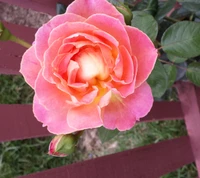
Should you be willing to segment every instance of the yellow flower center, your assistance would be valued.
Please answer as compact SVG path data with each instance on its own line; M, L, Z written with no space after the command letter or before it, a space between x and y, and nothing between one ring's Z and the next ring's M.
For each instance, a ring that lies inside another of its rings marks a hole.
M80 67L78 72L77 75L78 80L85 82L86 81L93 84L96 83L96 80L105 80L109 75L109 71L107 66L105 65L104 60L102 56L100 51L92 48L87 48L83 50L76 56L75 61L79 64L79 68Z

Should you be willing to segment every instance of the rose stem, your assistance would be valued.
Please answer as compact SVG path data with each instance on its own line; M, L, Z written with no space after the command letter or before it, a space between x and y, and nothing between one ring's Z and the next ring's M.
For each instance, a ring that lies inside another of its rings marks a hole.
M179 22L181 21L170 17L165 16L164 19L175 23L178 22Z
M19 38L13 35L11 35L9 39L9 40L21 45L22 46L26 48L30 48L31 46L32 45Z
M158 59L159 61L164 63L176 66L178 68L185 70L187 70L187 68L182 67L174 64L174 63L167 61L161 60L163 59Z

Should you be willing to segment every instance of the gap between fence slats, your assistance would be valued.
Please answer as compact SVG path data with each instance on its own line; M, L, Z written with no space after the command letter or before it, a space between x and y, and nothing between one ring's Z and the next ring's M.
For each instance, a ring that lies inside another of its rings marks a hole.
M106 156L74 164L57 168L52 169L20 177L21 178L81 178L142 178L157 178L165 174L175 170L180 167L187 164L192 163L194 160L190 144L189 143L189 138L186 136L184 136L179 138L160 142L159 143L146 146Z
M176 84L178 91L180 100L181 100L183 110L184 114L185 122L187 128L188 134L190 137L191 144L192 148L195 158L195 160L199 176L200 178L200 88L196 87L191 83L184 82L180 82Z
M46 13L52 15L56 15L56 4L57 2L65 4L67 6L74 0L0 0L2 2L8 3L9 4L14 5L28 9L30 9L34 10L38 12L41 12Z

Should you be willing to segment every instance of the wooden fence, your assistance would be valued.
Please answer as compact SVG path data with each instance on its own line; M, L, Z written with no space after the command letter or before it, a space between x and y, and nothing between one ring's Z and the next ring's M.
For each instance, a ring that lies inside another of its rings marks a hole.
M102 157L74 164L48 170L23 176L21 178L81 178L153 178L157 178L165 174L173 171L187 164L195 162L200 176L200 89L189 83L180 82L175 85L178 91L180 102L155 102L151 111L142 121L149 122L159 120L166 120L185 119L186 126L188 132L188 136L183 136L179 138L164 141L154 144ZM0 111L2 120L0 126L0 142L5 141L15 140L45 136L50 135L33 116L32 110L32 106L23 104L0 104ZM0 74L8 74L19 75L19 66L21 58L25 50L25 48L10 42L0 43ZM0 1L30 9L55 15L55 8L57 0L0 0ZM11 29L12 33L31 43L33 40L36 29L26 27L7 23L5 21L5 26ZM62 0L58 2L61 2L67 5L72 1Z

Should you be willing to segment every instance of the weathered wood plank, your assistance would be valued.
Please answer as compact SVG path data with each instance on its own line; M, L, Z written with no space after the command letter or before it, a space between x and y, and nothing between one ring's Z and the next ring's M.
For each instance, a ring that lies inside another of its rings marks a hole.
M180 102L172 101L174 102L163 101L161 102L154 102L153 106L151 110L148 115L141 119L142 123L144 121L164 120L178 120L183 119L183 113L181 108L181 104Z
M175 139L159 142L159 143L146 146L106 156L74 164L57 168L44 171L38 173L30 174L26 176L22 176L19 178L81 178L143 178L157 178L169 172L173 171L182 166L186 164L192 163L194 160L190 144L189 143L189 138L186 136Z
M178 90L180 101L181 101L184 114L184 117L188 133L188 134L190 138L192 148L195 158L195 160L199 176L200 178L200 88L194 86L193 84L184 82L180 82L176 84Z
M15 104L11 105L7 105L1 104L0 107L1 118L0 131L0 142L3 141L16 140L21 139L25 139L35 137L39 137L46 136L50 135L46 128L43 128L41 123L36 120L33 115L32 110L32 105L19 105Z
M32 110L32 105L21 105L13 104L9 105L5 104L1 104L0 107L1 118L5 118L2 121L0 125L0 141L4 141L22 139L35 137L39 137L49 135L49 134L46 130L46 128L42 128L42 124L37 121L33 115ZM141 119L141 121L162 120L181 118L182 116L182 112L178 102L155 102L153 107L150 113L143 119ZM174 111L173 113L173 109L177 109Z
M30 9L40 12L46 13L52 15L56 15L56 4L57 2L65 4L67 6L74 0L0 0L2 2L3 2L14 5L29 9Z
M21 61L22 56L26 49L20 45L13 42L10 42L0 41L0 74L19 74L20 63ZM34 39L34 35L36 31L36 29L31 28L19 25L12 24L5 22L2 23L13 33L13 34L22 39L30 43L32 43Z

